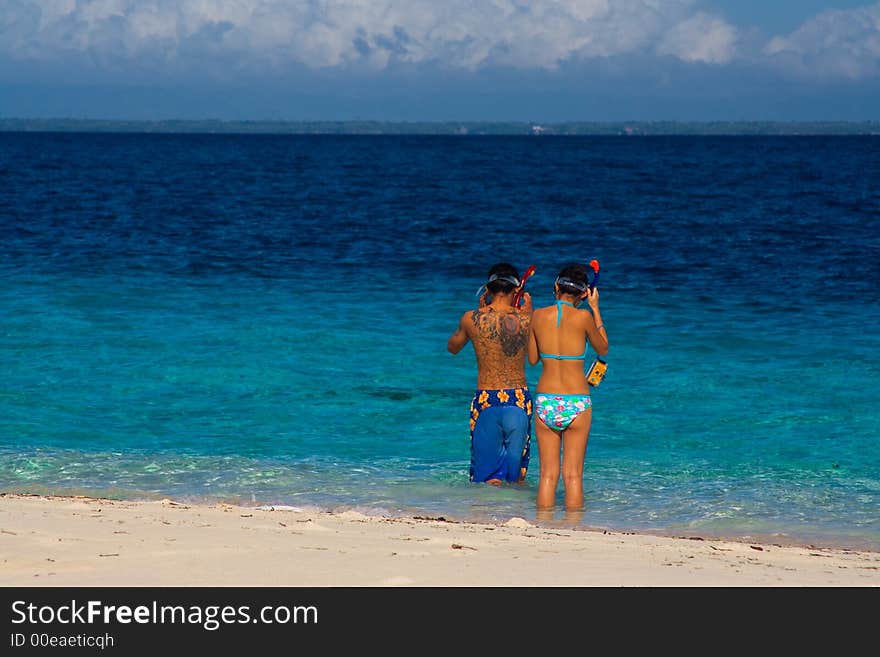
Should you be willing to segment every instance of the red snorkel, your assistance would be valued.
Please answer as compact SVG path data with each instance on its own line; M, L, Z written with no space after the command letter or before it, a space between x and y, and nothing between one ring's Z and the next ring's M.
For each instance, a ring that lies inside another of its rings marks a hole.
M598 260L594 259L590 261L589 266L593 269L594 273L593 279L589 286L591 293L595 288L599 279L599 272L600 266Z
M532 264L526 271L521 278L520 283L515 293L512 304L514 308L519 308L521 304L525 290L525 282L536 272L536 266Z

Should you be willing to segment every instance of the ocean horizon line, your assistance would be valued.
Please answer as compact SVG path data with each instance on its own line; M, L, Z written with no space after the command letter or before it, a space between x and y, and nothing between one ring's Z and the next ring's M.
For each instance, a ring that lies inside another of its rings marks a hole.
M359 120L299 120L147 119L35 118L0 118L0 132L70 132L220 134L329 134L352 135L434 135L479 136L483 135L576 136L797 136L880 135L880 121L816 120L767 121L731 120L684 121L672 120L566 121L545 122L537 121L457 121Z

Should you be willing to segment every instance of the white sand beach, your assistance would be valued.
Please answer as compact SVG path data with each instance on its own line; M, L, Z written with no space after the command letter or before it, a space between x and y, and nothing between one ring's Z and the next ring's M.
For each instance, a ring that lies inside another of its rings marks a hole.
M880 586L880 552L757 544L709 539L675 538L627 533L537 527L517 517L502 525L450 522L442 519L369 517L354 512L332 513L225 505L195 505L165 500L157 502L4 494L0 498L0 581L5 586L297 586L418 587L593 586L750 586Z

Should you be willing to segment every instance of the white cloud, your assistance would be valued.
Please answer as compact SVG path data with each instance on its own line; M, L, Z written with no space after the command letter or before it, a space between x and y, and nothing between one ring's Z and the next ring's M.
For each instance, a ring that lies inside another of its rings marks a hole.
M704 62L721 64L729 62L735 55L737 40L737 32L735 28L719 19L702 13L698 13L670 29L661 40L657 49L658 54L672 55L688 62Z
M842 77L852 79L859 79L880 74L880 2L870 6L848 10L828 11L820 14L806 22L790 35L772 38L764 48L764 54L787 69L815 77Z
M856 79L880 75L880 2L857 9L823 12L790 34L757 41L748 26L737 27L704 10L711 0L0 0L0 63L28 62L46 66L58 62L78 62L99 70L124 71L132 65L164 74L185 71L232 74L303 66L318 70L381 70L396 64L474 71L499 65L524 70L552 70L568 62L626 55L674 57L682 61L721 65L737 61L805 76Z
M46 63L82 54L94 62L150 61L185 69L210 68L218 59L245 68L283 67L294 63L316 69L364 67L380 70L395 62L414 65L429 63L453 69L475 70L496 65L527 69L552 69L567 61L630 54L668 54L689 62L725 63L735 56L737 28L697 10L698 0L3 0L0 4L0 58Z

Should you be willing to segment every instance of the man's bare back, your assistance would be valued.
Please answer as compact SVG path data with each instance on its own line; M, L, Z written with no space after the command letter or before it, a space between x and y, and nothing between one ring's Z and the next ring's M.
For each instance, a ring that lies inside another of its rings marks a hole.
M467 313L461 320L474 347L478 369L477 387L483 389L500 389L526 386L525 363L529 336L530 314L512 308L499 310L490 305Z

